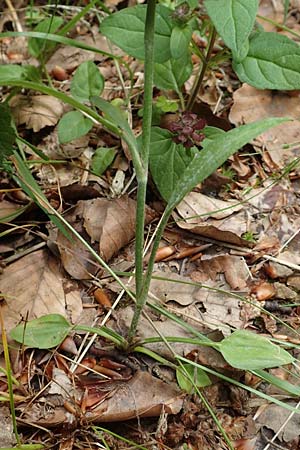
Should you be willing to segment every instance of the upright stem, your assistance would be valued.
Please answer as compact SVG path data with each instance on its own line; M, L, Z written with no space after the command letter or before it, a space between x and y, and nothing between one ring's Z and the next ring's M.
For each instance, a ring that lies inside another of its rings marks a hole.
M213 27L210 34L209 39L208 49L206 54L205 59L202 63L201 71L200 72L198 78L193 87L192 92L187 104L187 110L192 110L194 104L197 97L198 92L201 86L206 71L208 66L209 62L213 49L216 37L216 31L214 27Z
M129 331L129 340L133 340L140 314L145 302L141 296L143 289L143 258L144 236L145 212L146 194L148 174L148 169L150 146L151 133L152 111L153 82L154 60L154 34L155 18L156 0L148 0L145 26L144 45L145 53L144 76L144 97L143 120L143 129L142 140L141 157L143 168L143 175L137 177L138 184L137 197L136 230L135 257L136 270L135 272L136 294L136 306L135 313Z
M156 254L159 244L161 238L166 225L170 216L172 212L172 209L166 209L160 221L159 225L157 229L155 238L148 263L148 266L143 286L138 298L137 299L135 309L128 336L128 342L130 343L135 336L137 327L139 320L140 315L145 304L147 300L150 285L155 259Z

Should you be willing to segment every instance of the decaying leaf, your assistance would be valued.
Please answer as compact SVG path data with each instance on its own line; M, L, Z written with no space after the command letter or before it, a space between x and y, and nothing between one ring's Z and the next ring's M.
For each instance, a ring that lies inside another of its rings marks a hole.
M99 198L78 202L74 210L66 218L79 232L89 236L92 244L99 243L99 254L105 261L109 261L120 249L126 245L134 238L135 232L135 222L136 202L128 197L125 196L111 200L104 198ZM58 246L61 254L64 267L68 273L77 279L85 279L90 278L90 273L94 274L100 268L96 265L91 265L92 258L84 248L84 246L75 238L71 242L59 232L58 241ZM155 216L152 210L146 207L146 223L149 223Z
M241 236L247 231L247 226L245 214L243 211L243 205L236 201L227 202L204 195L200 193L190 192L176 208L177 211L184 220L178 220L178 226L197 234L238 245L251 246L249 242L245 241Z
M209 280L216 280L217 274L223 273L227 282L233 290L244 290L247 286L247 281L249 277L249 270L246 264L244 259L237 256L227 255L218 255L220 256L206 257L202 257L197 266L198 278L199 282L201 277L203 282Z
M79 290L76 282L66 279L64 274L59 267L57 259L50 254L45 250L40 250L21 258L4 269L0 279L0 290L3 298L2 309L4 317L6 330L8 332L19 323L21 319L25 319L28 314L28 320L33 319L49 313L58 313L63 315L69 320L74 323L79 319L82 311L82 304Z
M138 371L129 381L115 382L110 389L104 400L96 407L91 410L88 409L85 413L81 412L81 417L86 421L95 423L124 421L134 418L159 416L163 409L167 414L175 414L179 412L182 407L184 396L176 385L166 383L153 376L146 372ZM50 401L51 395L47 394L32 406L28 406L24 412L24 422L33 423L42 426L58 426L64 424L75 424L79 417L76 417L70 412L62 406L63 402L63 396L59 393L60 401L56 407ZM79 398L83 391L79 389L75 396ZM72 407L72 399L69 398L70 409ZM80 412L77 404L76 406L76 410Z
M25 124L28 128L32 128L35 133L47 126L55 126L64 111L62 102L54 97L45 95L15 95L10 102L11 109L17 125Z
M300 435L300 414L293 414L288 410L284 408L274 404L269 404L262 412L259 416L257 420L260 425L268 428L272 430L276 433L278 432L278 438L283 442L289 442L296 438ZM296 402L289 402L290 406L297 407Z
M237 125L245 123L249 123L269 117L291 117L295 121L290 121L272 128L260 135L254 142L258 148L268 151L268 155L263 153L267 165L270 158L274 165L269 169L282 168L293 161L299 156L300 129L299 124L300 112L299 91L293 95L289 92L265 90L260 90L245 84L233 94L234 102L229 117L231 122ZM255 108L252 107L255 103Z

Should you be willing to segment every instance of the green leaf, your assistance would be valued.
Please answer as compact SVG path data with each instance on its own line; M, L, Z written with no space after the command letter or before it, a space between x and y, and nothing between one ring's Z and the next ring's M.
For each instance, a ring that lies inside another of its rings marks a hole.
M24 66L20 66L15 64L8 64L6 65L0 65L0 83L7 82L10 80L21 80L26 78L26 70Z
M249 43L249 50L245 59L241 62L233 61L233 67L240 80L260 89L294 90L300 88L300 46L285 36L276 33L260 32L253 35Z
M184 369L188 373L184 374L182 368L179 366L176 372L177 381L181 389L190 394L194 391L194 385L195 384L197 387L202 388L211 385L211 381L210 379L203 369L194 366L190 364L183 364ZM194 384L192 382L191 379L194 381Z
M47 52L52 49L55 48L56 44L48 41L34 38L29 38L28 43L28 50L31 55L39 59L41 52ZM50 33L54 33L60 28L63 23L63 19L61 17L53 16L46 19L41 22L35 27L34 31L39 32Z
M113 161L115 157L116 151L114 148L110 148L100 147L101 148L97 148L93 156L91 168L94 173L99 176L103 174L104 172L110 165Z
M300 395L300 387L291 383L288 381L279 378L273 375L272 374L261 369L262 370L258 370L252 371L255 375L259 377L278 388L283 390L287 392L292 395L299 397ZM296 379L295 382L297 382Z
M186 148L181 145L176 144L172 139L172 133L164 129L154 127L151 132L150 163L150 170L154 181L160 193L165 200L169 199L177 185L182 175L194 157L194 155L199 153L197 149L195 148L187 150Z
M16 135L15 130L12 125L12 118L10 110L6 103L1 103L0 106L0 166L7 157L13 153L13 146L16 140Z
M214 139L205 139L202 143L203 149L195 155L193 159L182 174L168 200L168 208L172 209L180 202L187 193L191 191L194 187L205 179L224 163L231 155L263 132L272 127L289 120L285 118L271 118L238 127L225 133L222 133Z
M144 59L144 36L146 13L146 5L139 5L124 9L105 18L100 27L101 32L125 52L132 56L140 59ZM154 52L154 61L162 63L171 58L170 48L171 26L170 13L173 11L162 5L157 5L155 23Z
M218 344L218 349L222 354L225 360L233 367L244 370L255 370L276 367L291 363L296 359L293 357L285 350L271 342L263 336L249 332L245 330L237 330Z
M188 50L192 35L193 31L192 27L188 23L185 27L175 26L172 30L170 44L171 56L176 59L184 57Z
M104 79L97 66L91 61L87 61L79 65L76 71L71 82L70 90L73 97L77 100L83 102L88 102L92 96L98 96L102 93L104 86Z
M60 120L58 124L58 132L59 142L63 144L71 141L85 135L92 129L93 123L91 119L85 117L81 112L77 111L70 111L63 116Z
M178 94L181 90L181 88L186 80L190 77L193 67L190 55L187 51L182 58L178 59L173 59L166 62L162 64L158 63L154 65L154 85L160 89L167 90L175 90Z
M247 40L253 28L258 8L258 0L205 0L205 5L208 13L216 29L225 43L232 51L235 56L239 55L241 57L245 43Z
M22 343L26 346L41 349L47 349L55 347L63 341L73 327L68 322L61 314L49 314L17 326L10 333L11 337L18 342Z

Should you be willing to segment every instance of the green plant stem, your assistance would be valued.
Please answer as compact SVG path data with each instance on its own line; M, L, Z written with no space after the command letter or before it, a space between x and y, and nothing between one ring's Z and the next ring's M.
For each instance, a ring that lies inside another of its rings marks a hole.
M300 34L296 32L290 28L273 20L263 16L259 15L256 17L267 22L275 26L276 27L281 29L285 31L298 38L300 37Z
M148 265L147 271L145 276L143 286L140 294L136 301L136 305L129 331L128 338L129 343L131 343L134 336L135 336L137 327L142 310L147 300L155 259L156 253L158 249L159 243L166 225L171 214L173 209L167 207L164 212L157 228L156 235L151 252L149 260Z
M136 271L135 275L136 291L137 305L140 303L139 298L142 291L143 281L143 259L144 237L145 214L145 210L147 183L151 133L152 113L153 76L154 68L154 33L156 0L149 0L147 7L147 12L146 16L144 44L145 48L144 81L144 104L143 123L142 146L140 153L142 165L142 174L137 173L138 188L137 193L136 231L135 256ZM133 338L132 327L130 327L129 337Z
M187 110L192 110L193 106L195 102L200 88L204 78L205 73L207 69L213 49L217 33L214 27L212 27L209 39L208 49L206 54L205 59L202 63L202 65L201 70L197 79L196 80L192 89L192 92L188 101L187 106Z
M8 347L7 337L3 318L2 313L0 313L0 322L2 333L2 342L4 354L5 363L7 376L7 383L9 395L10 407L13 429L17 444L20 447L21 443L17 427L14 399L13 390L12 372L11 368L10 357Z

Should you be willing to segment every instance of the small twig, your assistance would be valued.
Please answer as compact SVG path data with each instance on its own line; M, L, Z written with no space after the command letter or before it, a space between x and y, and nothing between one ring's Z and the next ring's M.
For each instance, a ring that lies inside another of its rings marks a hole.
M293 270L300 271L300 265L297 265L285 260L268 255L263 255L263 259L264 258L273 262L283 265L292 269Z

